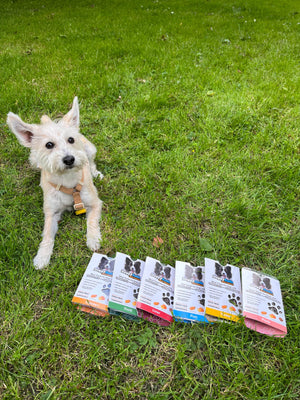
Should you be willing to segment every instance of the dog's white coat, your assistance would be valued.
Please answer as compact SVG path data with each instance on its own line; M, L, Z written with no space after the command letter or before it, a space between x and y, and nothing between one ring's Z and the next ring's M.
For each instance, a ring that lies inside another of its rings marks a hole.
M94 251L98 250L100 246L101 235L99 225L101 213L102 203L98 196L97 191L93 183L92 177L103 176L96 168L94 161L96 147L79 132L79 108L77 96L75 97L72 108L60 121L54 122L46 115L42 116L40 125L36 124L28 124L22 121L20 117L12 112L8 113L7 122L10 128L22 145L30 148L30 163L41 170L41 180L40 184L43 190L44 198L44 207L45 220L42 240L34 260L34 264L37 269L41 269L48 265L53 249L55 236L61 215L64 211L73 209L73 196L64 193L55 189L50 183L71 188L75 187L81 180L83 174L84 178L81 193L81 198L87 211L87 246ZM74 156L74 162L71 168L62 161L67 156ZM45 146L50 142L55 146L49 149ZM69 143L68 138L73 138L75 143Z

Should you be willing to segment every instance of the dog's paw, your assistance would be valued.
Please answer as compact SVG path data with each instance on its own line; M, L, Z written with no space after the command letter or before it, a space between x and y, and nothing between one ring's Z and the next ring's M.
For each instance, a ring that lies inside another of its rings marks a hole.
M96 170L93 172L93 177L95 178L99 178L101 181L104 177L104 176L100 171Z
M50 260L50 254L49 256L41 255L38 252L37 255L34 257L33 262L35 269L40 270L44 268L49 264Z
M94 237L87 237L87 246L90 250L95 251L99 250L100 248L101 235Z
M90 170L93 177L94 178L98 178L98 176L101 180L105 177L104 176L101 172L97 170L96 166L93 162L91 163L90 164Z

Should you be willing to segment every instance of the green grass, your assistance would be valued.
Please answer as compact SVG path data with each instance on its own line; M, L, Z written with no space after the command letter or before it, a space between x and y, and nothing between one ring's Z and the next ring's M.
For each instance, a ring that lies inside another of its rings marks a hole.
M300 287L299 270L299 45L300 9L296 1L178 0L30 1L1 1L0 70L1 93L0 98L0 230L0 399L74 399L296 399L300 397L299 369ZM28 162L28 150L20 146L5 124L6 114L12 110L28 122L35 123L44 112L55 118L68 110L75 94L81 102L81 130L98 148L97 165L107 178L96 184L104 204L102 222L103 252L112 256L117 251L126 252L134 258L151 256L173 265L176 259L202 264L205 256L216 257L220 262L249 267L275 275L281 283L289 334L284 339L270 338L251 331L239 324L222 324L211 326L174 324L167 329L145 322L138 324L114 317L103 319L86 315L76 310L71 300L91 256L85 245L85 221L66 214L60 226L50 266L42 271L35 271L32 261L38 246L43 225L42 199L38 172L31 169ZM165 241L158 250L152 244L154 236L159 236Z

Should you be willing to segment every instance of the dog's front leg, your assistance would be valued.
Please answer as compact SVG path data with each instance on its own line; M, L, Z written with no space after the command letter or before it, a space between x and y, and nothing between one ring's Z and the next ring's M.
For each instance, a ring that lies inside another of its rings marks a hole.
M58 228L58 222L60 218L61 214L60 212L55 212L49 211L45 213L45 221L43 233L43 239L39 246L39 249L33 261L34 265L36 269L41 269L48 265L53 249L55 236Z
M100 248L100 244L101 236L99 222L100 224L100 220L102 205L102 201L97 198L94 201L92 206L87 209L87 245L91 250L95 251L99 249Z

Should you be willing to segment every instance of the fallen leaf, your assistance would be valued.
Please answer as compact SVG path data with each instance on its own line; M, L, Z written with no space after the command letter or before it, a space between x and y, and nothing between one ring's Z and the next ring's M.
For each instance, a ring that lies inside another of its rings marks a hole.
M158 236L154 238L153 241L153 246L157 247L158 248L163 244L163 240Z
M206 95L211 97L215 95L215 92L211 90L210 90L206 93L208 94Z
M200 238L199 243L200 241L200 246L201 250L208 252L213 250L213 247L212 246L206 239Z

